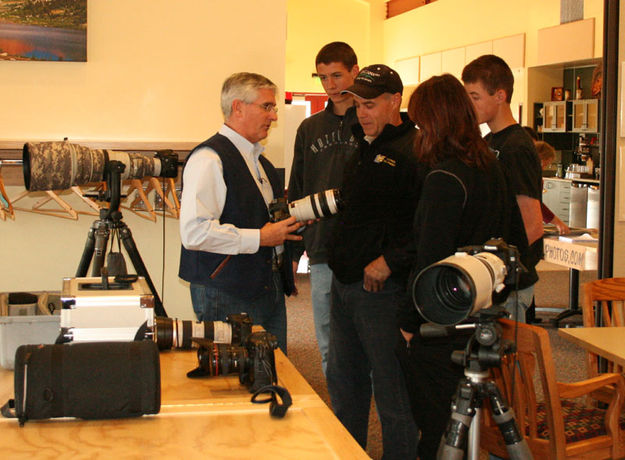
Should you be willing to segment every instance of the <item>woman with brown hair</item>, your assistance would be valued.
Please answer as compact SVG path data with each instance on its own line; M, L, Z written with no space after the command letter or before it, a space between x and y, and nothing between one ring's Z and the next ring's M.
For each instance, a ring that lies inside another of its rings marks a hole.
M415 141L415 152L419 160L431 167L424 183L415 218L416 259L409 282L409 288L419 272L433 263L452 255L458 248L470 245L480 245L492 238L501 237L509 243L527 244L518 207L508 188L496 157L482 138L472 104L462 84L453 76L445 74L429 79L416 88L409 102L408 113L419 129ZM407 344L399 352L410 395L413 414L422 435L419 447L420 460L433 459L450 415L450 403L459 380L463 375L463 367L451 362L451 351L464 349L468 336L434 339L422 339L417 332L420 324L426 322L419 317L411 300L400 309L399 324Z

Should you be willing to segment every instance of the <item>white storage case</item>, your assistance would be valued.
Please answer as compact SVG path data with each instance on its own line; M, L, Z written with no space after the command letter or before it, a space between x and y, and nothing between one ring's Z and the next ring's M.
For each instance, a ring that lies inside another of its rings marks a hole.
M116 282L114 277L108 277L109 289L102 287L102 278L92 277L88 278L64 278L61 299L62 306L61 315L61 329L66 341L86 342L109 341L131 341L137 339L152 338L154 327L154 298L144 278L140 276L135 282Z

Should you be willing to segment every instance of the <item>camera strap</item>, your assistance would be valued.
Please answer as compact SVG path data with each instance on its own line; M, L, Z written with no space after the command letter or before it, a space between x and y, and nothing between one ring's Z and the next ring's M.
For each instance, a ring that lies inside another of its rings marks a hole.
M277 418L283 418L286 414L288 409L292 404L292 399L290 393L286 388L276 385L267 385L262 387L254 393L251 399L251 403L260 404L270 402L270 406L269 411L271 416ZM259 400L259 395L268 394L269 396ZM281 403L278 398L282 401Z

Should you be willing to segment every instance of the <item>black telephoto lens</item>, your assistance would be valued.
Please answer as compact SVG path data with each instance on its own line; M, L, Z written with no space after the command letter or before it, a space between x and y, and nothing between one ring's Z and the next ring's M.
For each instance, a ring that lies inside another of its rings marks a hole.
M248 350L244 347L213 343L209 346L201 346L198 350L198 357L199 367L204 374L212 376L227 375L235 373L244 373L247 369Z

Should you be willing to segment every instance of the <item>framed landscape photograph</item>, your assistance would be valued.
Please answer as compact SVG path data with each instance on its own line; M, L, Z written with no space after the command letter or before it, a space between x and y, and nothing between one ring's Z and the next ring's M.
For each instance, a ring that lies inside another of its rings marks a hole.
M0 60L19 61L64 61L87 62L87 0L0 0Z

